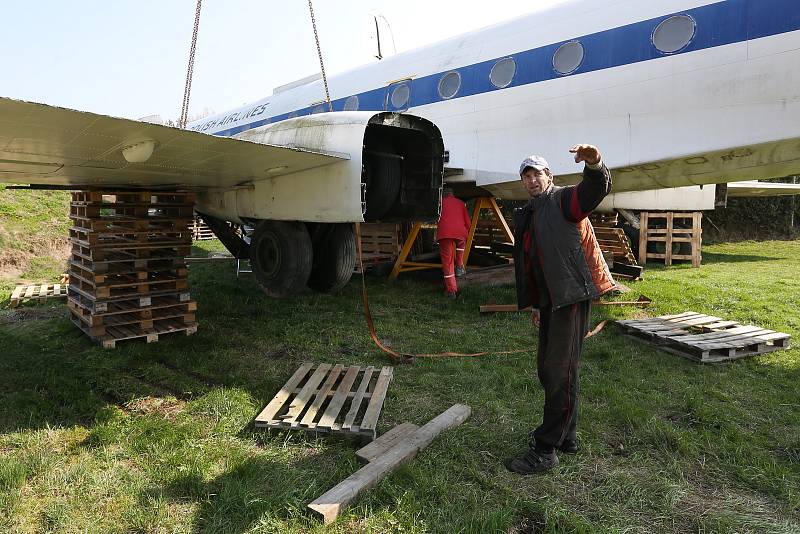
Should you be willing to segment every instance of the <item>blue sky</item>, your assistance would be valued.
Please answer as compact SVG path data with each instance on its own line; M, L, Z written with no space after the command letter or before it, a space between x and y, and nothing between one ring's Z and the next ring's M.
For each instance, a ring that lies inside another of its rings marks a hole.
M0 76L0 95L128 118L159 114L166 119L177 119L180 113L196 0L104 0L39 1L4 3L2 10L3 28L0 32L3 72ZM267 96L273 88L318 71L318 62L306 0L204 0L195 63L190 116L207 111L221 112ZM382 13L391 25L398 51L407 50L514 17L557 0L495 0L491 2L462 2L451 0L315 0L314 7L328 74L336 73L371 61L374 45L369 36L370 12Z

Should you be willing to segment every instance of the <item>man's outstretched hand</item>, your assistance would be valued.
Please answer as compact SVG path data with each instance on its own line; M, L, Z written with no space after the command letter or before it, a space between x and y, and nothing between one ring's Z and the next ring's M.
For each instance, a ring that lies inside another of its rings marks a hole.
M574 158L576 163L584 162L590 165L597 165L601 160L601 154L598 148L592 145L586 144L578 144L569 149L569 152L575 154Z

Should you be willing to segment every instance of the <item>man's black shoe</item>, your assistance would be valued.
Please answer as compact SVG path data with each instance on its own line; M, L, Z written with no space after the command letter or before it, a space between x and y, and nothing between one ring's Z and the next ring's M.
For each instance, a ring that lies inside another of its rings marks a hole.
M558 459L555 452L545 453L530 448L526 453L519 457L508 460L505 465L508 470L522 475L528 475L542 473L550 470L558 465Z
M578 450L576 441L572 440L564 440L560 446L556 447L558 450L566 454L577 454Z

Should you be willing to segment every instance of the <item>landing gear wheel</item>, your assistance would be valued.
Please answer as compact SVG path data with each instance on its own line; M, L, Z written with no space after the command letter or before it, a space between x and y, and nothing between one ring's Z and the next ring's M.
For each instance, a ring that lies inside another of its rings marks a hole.
M327 227L315 237L313 248L313 265L308 282L308 287L319 292L335 292L344 287L350 279L354 270L356 261L356 244L352 224L334 224Z
M366 211L364 215L365 221L373 221L378 220L390 210L397 198L401 185L402 172L400 159L370 154L366 158L365 173L366 195Z
M257 281L264 292L269 296L281 298L300 293L306 286L312 268L312 243L305 224L293 221L283 221L263 220L257 227L251 238L250 249L251 266Z

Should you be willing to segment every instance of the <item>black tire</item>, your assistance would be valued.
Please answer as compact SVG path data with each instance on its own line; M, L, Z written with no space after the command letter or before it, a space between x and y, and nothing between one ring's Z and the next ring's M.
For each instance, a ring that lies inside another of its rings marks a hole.
M312 267L312 243L305 224L294 221L281 221L265 220L258 224L252 236L250 246L250 255L252 270L260 287L268 296L280 298L291 296L300 293L305 289Z
M401 161L396 158L392 158L370 154L366 158L365 173L366 195L366 210L364 215L365 221L376 221L385 216L394 204L400 191L402 174Z
M307 286L316 292L334 292L343 288L349 281L355 268L356 260L356 248L355 237L352 224L336 224L332 225L325 225L324 229L316 234L313 246L313 265Z
M686 254L690 253L690 247L687 252L687 247L683 245L690 245L689 243L673 242L671 245L671 254L674 255ZM648 252L659 254L666 254L666 242L651 242L648 246Z

